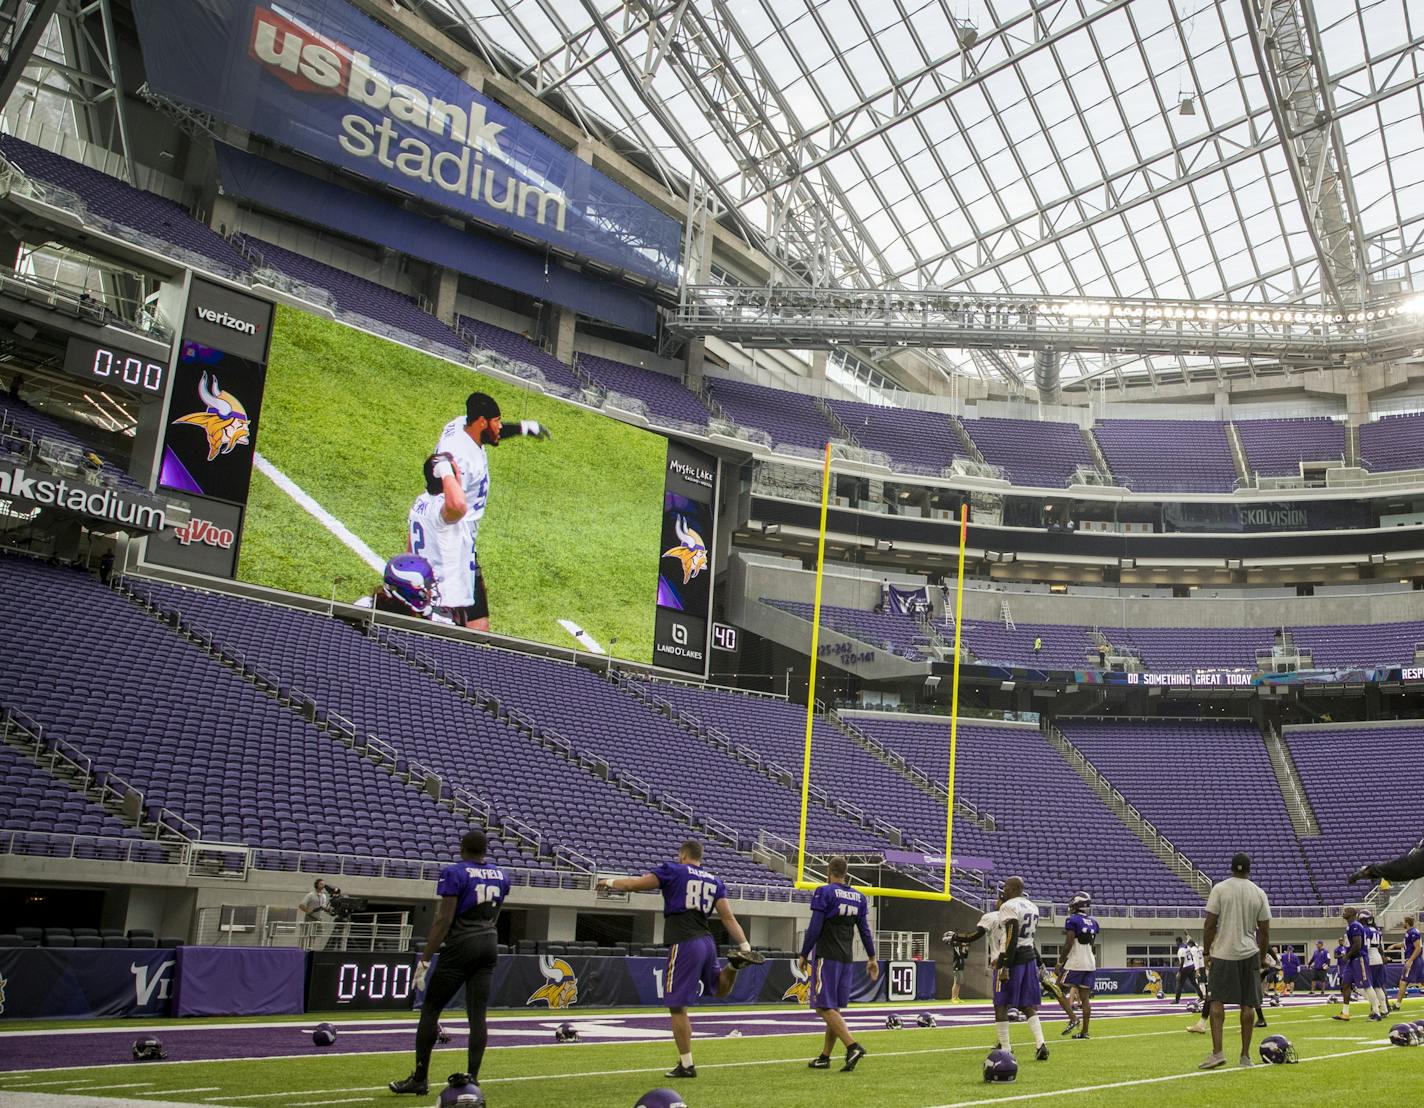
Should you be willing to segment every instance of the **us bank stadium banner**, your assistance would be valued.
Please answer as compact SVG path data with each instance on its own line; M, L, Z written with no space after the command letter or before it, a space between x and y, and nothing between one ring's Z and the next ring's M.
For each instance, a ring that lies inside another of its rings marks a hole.
M713 558L718 464L716 458L669 440L666 461L655 622L653 664L703 676L707 671L708 635L714 572Z
M35 1018L169 1016L176 977L176 951L171 949L95 949L13 948L0 951L0 1028L8 1020Z
M641 200L343 0L133 0L148 83L155 91L312 157L442 207L666 285L677 284L681 239L677 221Z

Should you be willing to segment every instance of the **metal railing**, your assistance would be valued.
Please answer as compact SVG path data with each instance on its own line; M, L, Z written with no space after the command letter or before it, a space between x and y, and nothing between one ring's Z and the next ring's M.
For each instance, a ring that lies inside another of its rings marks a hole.
M35 857L109 863L118 862L188 867L192 848L190 843L105 835L67 834L40 831L5 829L0 831L0 856Z
M928 932L896 931L876 931L874 935L878 958L894 961L923 960L930 958L930 937Z

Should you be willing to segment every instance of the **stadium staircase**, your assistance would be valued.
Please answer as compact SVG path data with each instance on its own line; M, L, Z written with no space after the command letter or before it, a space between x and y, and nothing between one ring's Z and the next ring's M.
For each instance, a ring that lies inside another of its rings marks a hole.
M831 426L835 437L857 448L862 448L860 443L840 417L822 397L816 397L813 402L822 415Z
M1224 425L1233 460L1236 467L1238 479L1244 483L1250 483L1252 476L1252 469L1247 457L1239 432L1234 422L1227 421Z
M149 838L173 837L175 829L146 818L142 793L117 776L96 769L88 756L63 739L47 740L40 726L19 709L11 706L0 719L0 740L24 756L26 760L45 772L48 776L115 818ZM189 838L181 833L175 837Z
M1111 470L1107 463L1106 457L1090 428L1082 427L1080 431L1085 444L1094 459L1096 468L1103 474L1111 475Z
M255 687L260 692L313 725L318 731L389 773L396 780L431 797L440 806L491 832L516 841L521 849L536 857L549 851L538 831L511 816L496 818L491 803L462 787L451 784L443 788L440 777L414 759L408 757L394 744L374 734L360 735L356 727L340 713L324 710L310 697L295 688L283 685L235 650L225 645L174 609L167 608L132 589L123 577L116 578L112 587L147 613ZM197 829L171 812L159 818L163 827L193 841L198 838Z
M1107 807L1177 876L1204 898L1210 891L1212 882L1202 870L1176 848L1124 798L1058 728L1045 718L1041 725L1042 734L1087 785L1097 793Z
M988 464L982 452L970 435L959 418L951 415L948 420L960 444L964 450L965 454L981 465Z
M1321 829L1289 752L1279 733L1274 726L1268 725L1263 735L1268 754L1297 839L1319 838L1321 834Z

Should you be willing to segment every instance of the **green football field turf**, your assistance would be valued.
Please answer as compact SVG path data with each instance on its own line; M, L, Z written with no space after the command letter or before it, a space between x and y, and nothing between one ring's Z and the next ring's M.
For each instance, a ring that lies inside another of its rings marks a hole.
M982 1083L979 1066L994 1036L988 1025L872 1032L861 1036L870 1053L855 1073L808 1071L804 1063L819 1047L819 1036L797 1035L712 1039L695 1042L698 1079L675 1083L691 1108L736 1108L758 1104L786 1108L898 1108L1060 1100L1075 1105L1331 1105L1359 1101L1391 1105L1417 1104L1424 1089L1424 1049L1391 1047L1385 1040L1386 1026L1357 1017L1347 1026L1330 1021L1328 1005L1272 1012L1270 1031L1287 1034L1301 1054L1301 1065L1196 1071L1208 1048L1205 1037L1184 1033L1184 1014L1102 1020L1086 1043L1060 1040L1061 1023L1047 1025L1052 1058L1035 1063L1028 1028L1016 1024L1012 1035L1022 1070L1013 1085L991 1086ZM177 1100L207 1104L296 1106L434 1104L437 1087L425 1098L391 1096L383 1083L409 1072L409 1055L397 1053L288 1059L123 1066L60 1075L49 1073L0 1075L0 1096L26 1088L75 1096L67 1103L103 1103L106 1096ZM660 1074L673 1061L671 1044L609 1044L494 1049L487 1055L483 1085L492 1108L544 1108L550 1106L632 1106L641 1092L669 1083ZM431 1074L439 1078L463 1066L463 1050L441 1050L436 1054ZM1424 1006L1414 1001L1404 1015L1424 1016ZM1234 1064L1236 1052L1228 1033L1228 1054Z
M421 489L421 466L448 420L462 413L469 392L483 390L497 398L506 423L535 418L551 429L552 441L508 440L489 451L491 496L479 533L478 553L490 595L492 631L572 647L576 644L556 620L573 619L606 648L616 638L616 655L650 662L660 537L665 440L659 436L306 313L279 306L257 442L259 452L383 558L405 549L407 512ZM322 597L351 600L375 587L378 578L363 562L260 473L254 473L238 576L254 583Z

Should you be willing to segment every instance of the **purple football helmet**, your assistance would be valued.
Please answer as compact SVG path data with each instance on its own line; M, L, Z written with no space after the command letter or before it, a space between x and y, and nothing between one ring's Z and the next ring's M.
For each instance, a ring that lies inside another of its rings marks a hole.
M1295 1063L1299 1061L1296 1050L1285 1036L1278 1034L1274 1034L1263 1040L1259 1045L1259 1053L1262 1061L1271 1064L1280 1064Z
M425 558L414 554L404 553L395 556L387 562L383 575L383 587L387 595L402 602L416 614L422 616L429 616L436 601L437 591L434 570Z
M989 1053L984 1062L983 1069L984 1081L991 1083L1011 1083L1016 1080L1018 1069L1017 1061L1011 1052L996 1048Z
M317 1025L312 1034L313 1043L318 1046L330 1046L336 1041L337 1033L335 1027L330 1023L323 1022Z
M437 1104L438 1108L484 1108L486 1101L479 1087L467 1072L450 1074L446 1088L441 1091Z
M672 1089L664 1088L656 1088L644 1094L636 1101L634 1108L688 1108L681 1095Z

